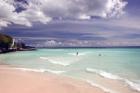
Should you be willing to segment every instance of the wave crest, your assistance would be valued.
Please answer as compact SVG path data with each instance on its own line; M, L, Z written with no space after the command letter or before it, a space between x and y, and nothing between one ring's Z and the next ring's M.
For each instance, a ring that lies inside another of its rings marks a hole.
M90 84L90 85L101 89L106 93L118 93L114 91L105 87L100 85L88 80L85 81Z
M78 61L80 59L77 58L65 57L66 58L62 57L40 57L40 59L46 60L51 63L53 64L65 66L71 65L73 63Z

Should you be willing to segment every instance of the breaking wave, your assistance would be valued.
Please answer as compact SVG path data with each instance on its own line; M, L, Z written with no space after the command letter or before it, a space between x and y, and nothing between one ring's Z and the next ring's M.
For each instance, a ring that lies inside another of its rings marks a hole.
M88 80L85 80L86 82L90 84L90 85L101 89L106 93L117 93L117 92L112 90L100 85Z
M92 72L98 74L103 77L105 78L114 79L120 79L122 78L116 75L114 75L110 73L100 70L90 68L86 68L87 73L88 72Z
M41 73L46 72L48 72L56 74L61 74L67 71L58 71L47 69L36 69L24 68L13 68L15 69L23 71L27 71L36 72L43 72Z
M126 83L133 89L139 92L140 92L140 83L135 83L128 80L125 80Z
M73 58L69 57L70 58L57 57L40 57L40 59L46 60L51 63L54 64L65 66L71 65L73 63L78 61L78 59L77 58Z
M130 87L134 90L140 92L140 83L136 83L131 81L127 79L125 79L119 76L115 75L111 73L110 73L100 70L90 68L86 68L87 73L88 72L95 73L105 78L117 80L123 81L124 82Z

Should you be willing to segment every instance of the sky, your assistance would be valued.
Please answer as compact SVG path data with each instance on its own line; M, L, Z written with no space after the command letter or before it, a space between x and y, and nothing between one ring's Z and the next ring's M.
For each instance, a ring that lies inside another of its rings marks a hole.
M40 47L68 47L66 46L73 47L93 47L116 46L140 46L140 0L0 0L0 32L11 35L18 40L26 43L29 45Z

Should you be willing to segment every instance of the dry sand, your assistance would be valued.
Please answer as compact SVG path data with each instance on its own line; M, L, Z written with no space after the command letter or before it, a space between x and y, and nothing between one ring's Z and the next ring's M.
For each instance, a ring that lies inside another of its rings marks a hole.
M5 66L0 66L0 93L104 93L103 91L95 87L91 86L87 83L79 80L72 79L70 78L57 75L55 75L47 73L41 73L25 71L15 70L17 69L11 69L11 67Z

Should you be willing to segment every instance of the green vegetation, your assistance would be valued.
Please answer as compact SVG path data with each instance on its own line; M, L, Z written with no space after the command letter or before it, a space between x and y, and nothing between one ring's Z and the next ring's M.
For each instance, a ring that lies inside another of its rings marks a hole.
M22 42L15 42L15 39L14 39L10 36L3 34L0 33L0 53L4 53L14 51L24 51L35 50L35 48L33 47L27 46Z
M13 41L13 38L10 36L2 34L0 34L0 51L5 51L10 49Z

